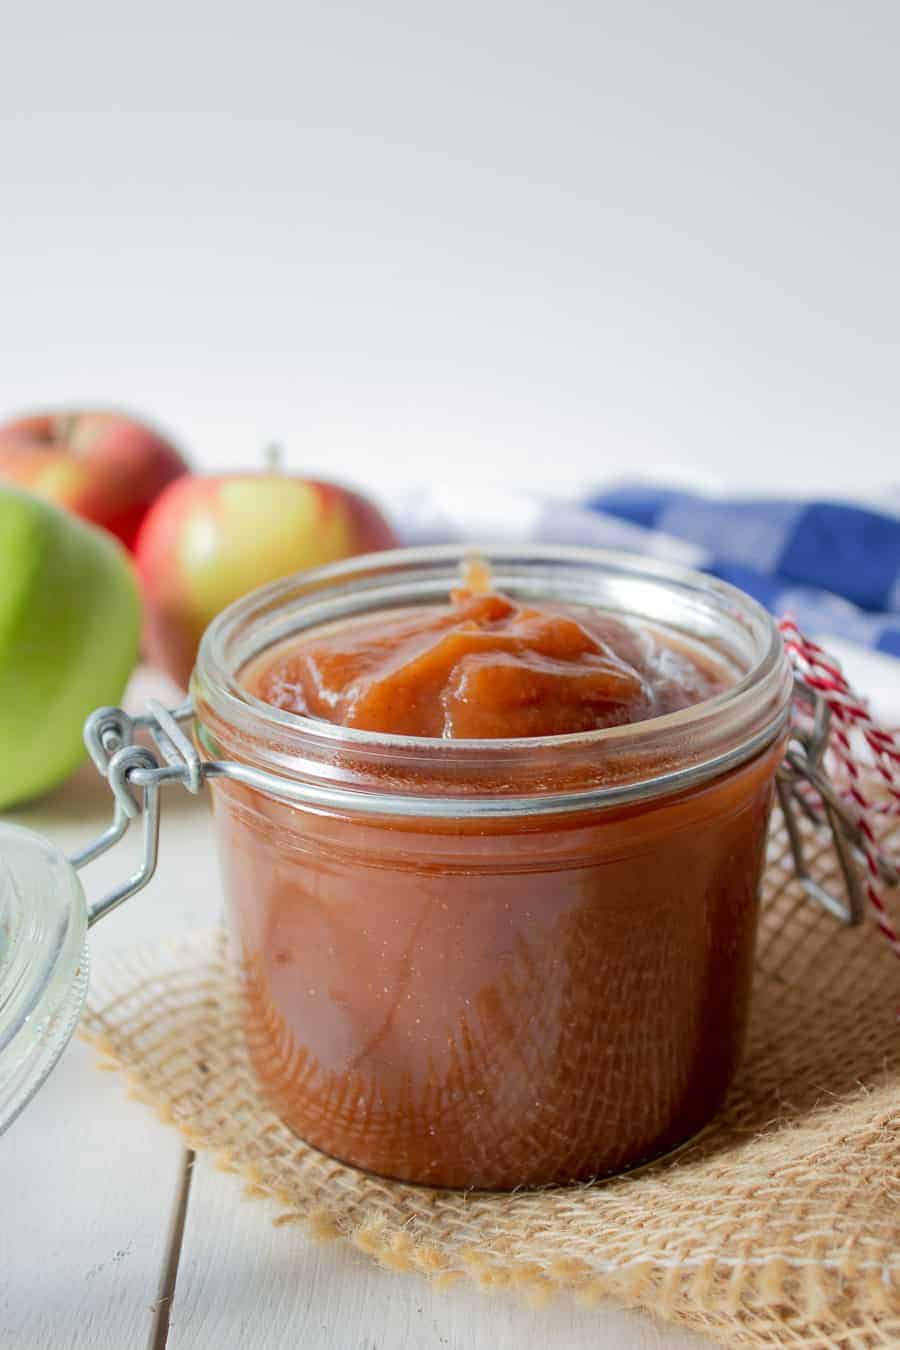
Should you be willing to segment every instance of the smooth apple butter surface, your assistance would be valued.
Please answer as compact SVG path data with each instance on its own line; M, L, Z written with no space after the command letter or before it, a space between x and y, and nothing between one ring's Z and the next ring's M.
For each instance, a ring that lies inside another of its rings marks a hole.
M757 912L757 894L778 744L733 770L688 790L602 809L493 818L404 818L305 809L233 782L215 784L227 890L245 983L247 1037L256 1072L282 1120L302 1138L343 1160L387 1176L444 1186L502 1188L582 1179L621 1170L672 1148L703 1126L721 1101L738 1059L746 1015ZM449 740L542 737L596 731L677 711L728 688L736 674L713 651L640 623L574 605L520 603L488 591L460 590L444 605L400 609L311 631L263 652L239 677L248 694L289 712L369 732L425 738L412 785L428 795L441 780L428 755ZM593 769L596 786L604 784L603 747L598 741ZM543 758L539 791L556 785ZM559 783L565 783L565 742L558 742Z
M459 589L447 605L389 613L292 641L245 673L245 687L258 698L279 708L354 728L396 735L472 739L547 736L589 731L643 720L690 706L728 686L734 678L711 655L614 616L581 607L545 604L537 609L496 593Z

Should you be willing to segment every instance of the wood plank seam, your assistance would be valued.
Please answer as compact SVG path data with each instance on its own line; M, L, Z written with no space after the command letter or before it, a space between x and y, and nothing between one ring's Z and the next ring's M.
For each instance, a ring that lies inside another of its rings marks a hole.
M168 1339L171 1314L185 1229L195 1157L194 1151L189 1149L184 1152L179 1183L175 1196L157 1300L154 1305L154 1315L148 1343L148 1350L165 1350Z

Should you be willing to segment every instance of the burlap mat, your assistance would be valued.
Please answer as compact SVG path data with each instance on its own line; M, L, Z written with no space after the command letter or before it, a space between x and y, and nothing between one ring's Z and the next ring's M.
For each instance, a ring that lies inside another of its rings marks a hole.
M766 877L754 1010L745 1062L723 1112L705 1133L674 1158L606 1183L508 1195L441 1192L379 1180L328 1159L290 1135L260 1097L242 1045L236 984L219 933L195 934L168 948L134 953L96 972L82 1031L111 1062L125 1070L134 1090L181 1130L191 1148L214 1150L223 1168L243 1175L248 1196L272 1198L281 1209L276 1223L304 1223L315 1238L346 1238L393 1270L416 1270L443 1285L466 1275L488 1288L511 1288L539 1301L560 1288L585 1301L617 1299L704 1332L729 1346L900 1347L900 1034L894 1014L900 998L899 962L870 924L848 931L803 898L792 876L783 827L775 820ZM833 880L831 849L821 840L812 849L818 879Z

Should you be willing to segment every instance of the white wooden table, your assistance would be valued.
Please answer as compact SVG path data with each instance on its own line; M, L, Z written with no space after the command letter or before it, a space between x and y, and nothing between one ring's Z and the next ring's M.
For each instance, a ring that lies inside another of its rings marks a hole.
M122 1077L96 1071L93 1052L76 1040L35 1100L0 1143L0 1346L24 1350L226 1350L439 1350L532 1350L541 1347L687 1350L707 1343L618 1308L583 1310L564 1298L537 1312L503 1296L487 1297L461 1284L439 1295L420 1277L387 1274L344 1245L314 1246L294 1227L274 1228L266 1205L242 1198L239 1182L187 1153L177 1133L127 1097ZM207 802L173 790L164 796L160 867L152 885L91 932L91 952L96 964L110 949L216 921L221 904ZM72 851L108 823L109 791L88 766L51 797L11 815ZM137 856L138 831L84 873L89 895L122 878ZM900 716L895 664L857 659L850 662L875 693L882 710ZM139 705L148 692L167 693L139 675L129 699Z

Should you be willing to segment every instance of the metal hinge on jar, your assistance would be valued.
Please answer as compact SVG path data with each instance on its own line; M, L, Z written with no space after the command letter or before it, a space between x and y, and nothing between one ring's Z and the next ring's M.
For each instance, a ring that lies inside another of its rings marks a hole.
M797 878L807 896L846 925L858 925L865 917L866 899L860 871L861 839L859 827L848 805L839 794L826 769L825 756L829 745L831 712L827 703L818 692L798 678L795 682L795 697L807 704L811 717L808 727L795 726L791 731L783 761L776 778L776 788L789 839ZM839 896L812 877L807 861L800 821L802 815L815 826L829 828L844 887L844 896ZM881 877L891 885L898 881L898 873L886 859L875 853L875 860ZM815 795L812 800L804 787L810 787Z
M88 906L89 926L147 885L156 870L158 854L160 789L173 781L197 794L208 777L232 778L262 790L284 791L285 783L272 774L238 764L204 761L180 724L194 717L190 699L172 710L151 699L144 715L132 717L119 707L100 708L89 717L85 727L85 742L95 766L110 785L115 799L113 822L99 838L69 859L76 870L88 864L120 840L132 820L142 816L144 837L143 856L139 869L119 886ZM854 926L864 919L866 902L860 871L860 832L855 819L829 777L824 762L829 742L830 710L820 695L798 678L794 695L807 704L811 716L807 727L793 727L775 784L788 835L797 878L807 896L843 923ZM819 828L829 828L844 886L843 896L834 893L812 877L806 856L800 816ZM880 874L889 884L897 883L898 873L885 859L875 855ZM327 805L328 790L294 786L292 793L320 797L319 805ZM134 743L136 731L147 731L157 750Z
M133 818L143 817L144 844L141 866L130 878L87 907L89 927L147 885L157 868L159 829L159 792L164 783L176 781L193 793L199 792L205 774L200 756L179 724L194 716L191 701L169 710L155 700L148 700L148 713L134 718L118 707L99 708L87 719L84 732L85 743L98 772L108 781L115 799L113 822L98 839L69 859L77 870L103 854L123 837ZM164 764L150 748L134 743L134 735L140 729L148 730Z

